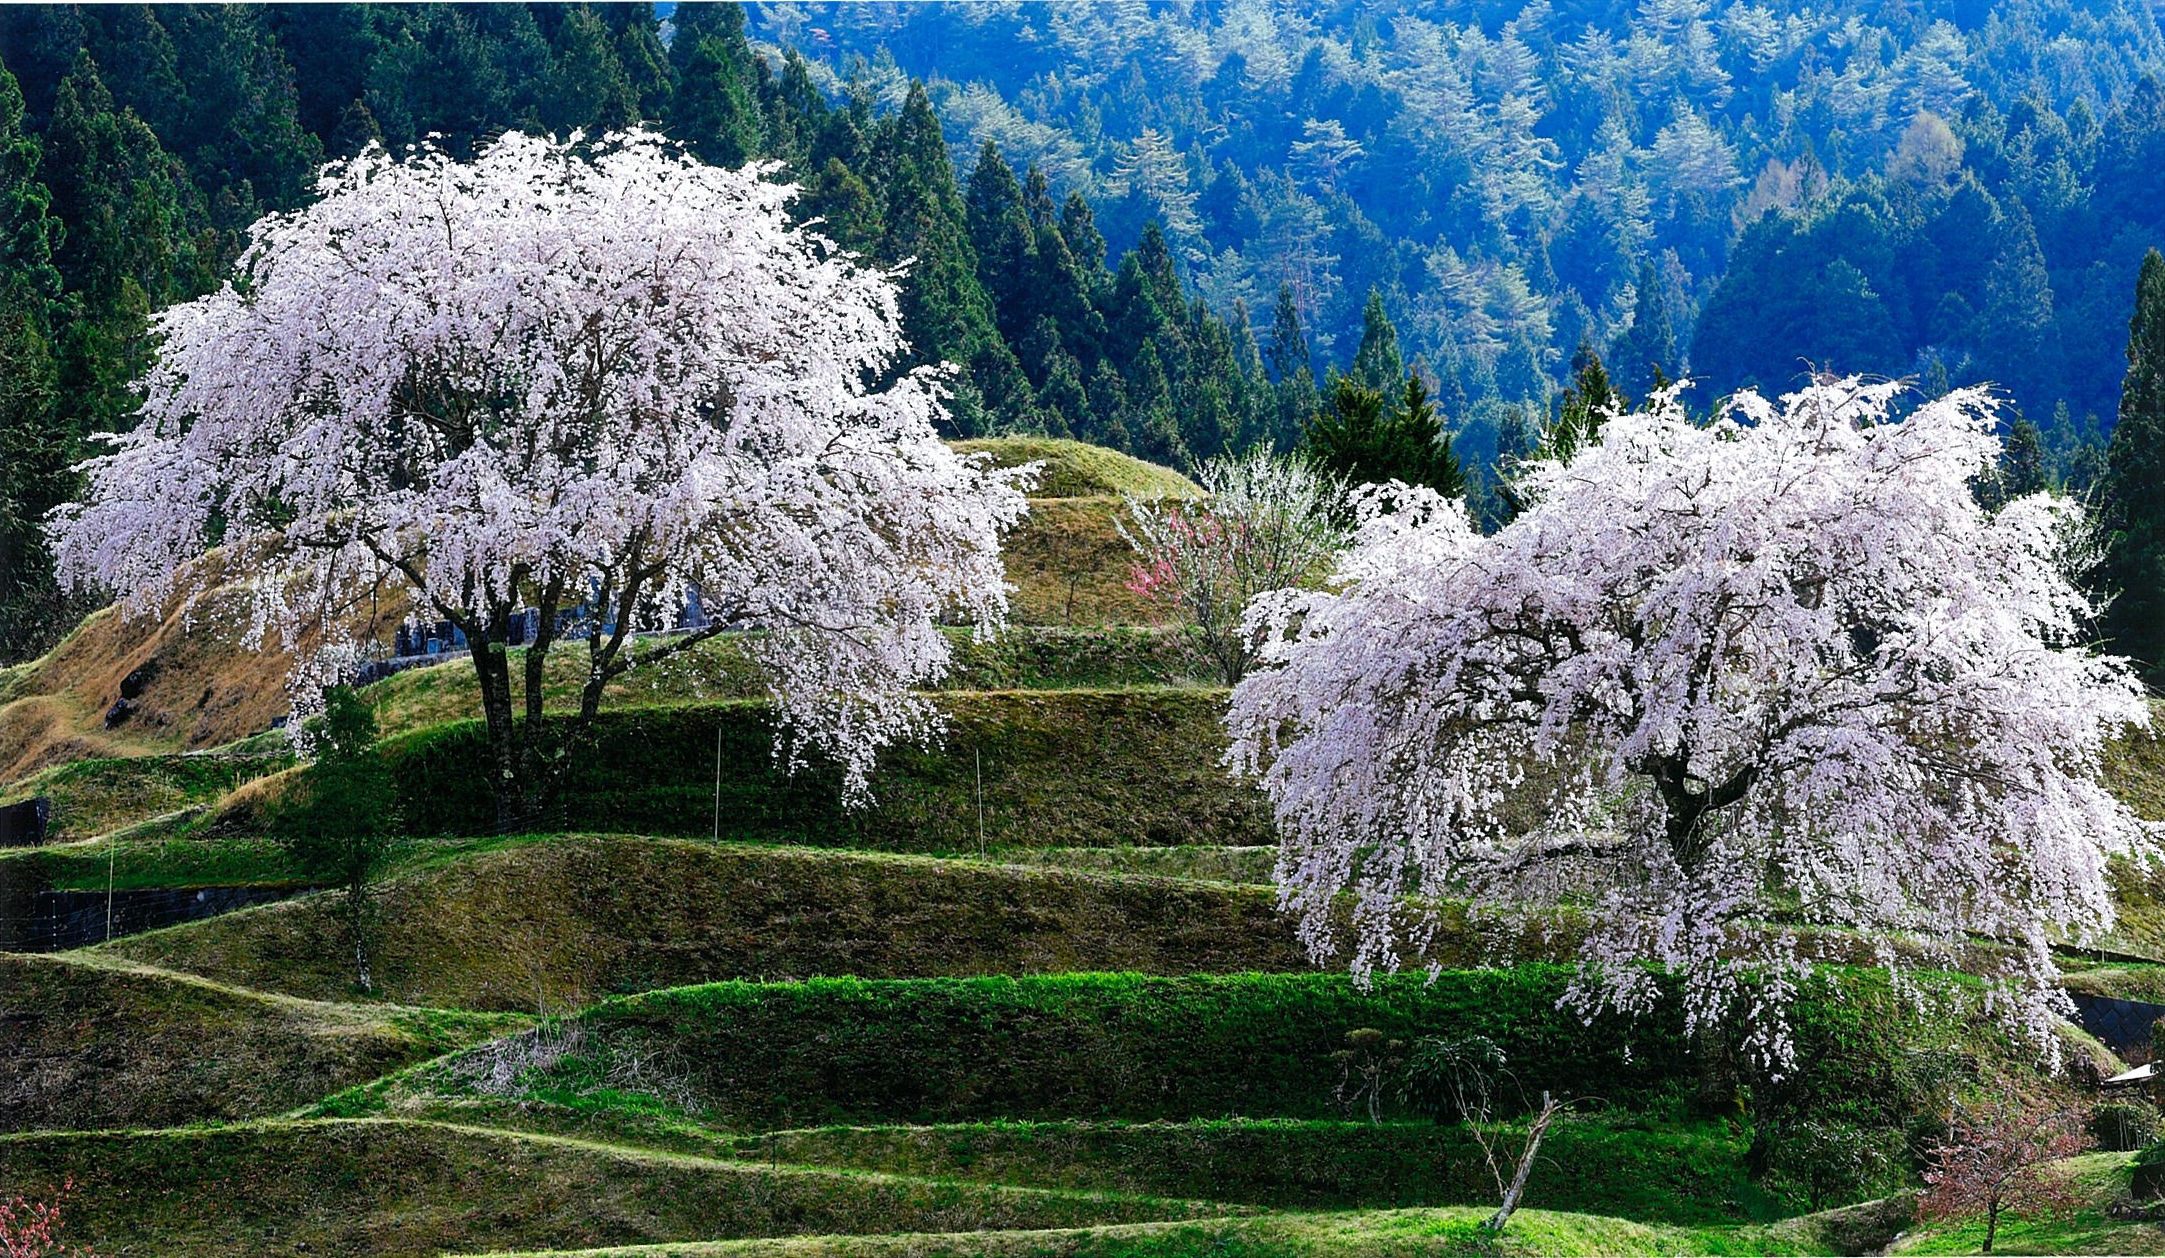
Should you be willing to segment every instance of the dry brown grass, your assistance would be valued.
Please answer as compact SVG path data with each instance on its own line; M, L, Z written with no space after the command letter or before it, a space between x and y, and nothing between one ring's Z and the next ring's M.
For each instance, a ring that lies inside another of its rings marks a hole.
M1135 970L1168 974L1308 970L1290 921L1275 912L1270 890L912 857L612 836L546 840L484 853L402 877L386 888L375 975L387 997L411 1004L531 1012L576 1008L608 994L729 979L852 975L885 978ZM315 998L337 998L349 980L342 933L327 897L315 896L117 941L98 950L246 986Z
M0 955L0 1132L243 1119L278 1113L506 1029L502 1018L314 1002L241 990L112 958Z

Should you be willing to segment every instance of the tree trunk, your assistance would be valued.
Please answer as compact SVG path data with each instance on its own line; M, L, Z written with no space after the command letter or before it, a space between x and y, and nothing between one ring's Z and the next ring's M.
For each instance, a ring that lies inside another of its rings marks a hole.
M1987 1213L1988 1219L1987 1232L1981 1247L1981 1253L1986 1254L1992 1254L1996 1235L1997 1220L2001 1206L1996 1201L1989 1204Z
M469 628L469 646L481 692L483 712L490 745L493 775L492 790L497 806L496 828L500 834L515 828L527 811L522 779L518 729L514 720L507 651L499 639L504 630L500 624Z
M1506 1189L1500 1208L1481 1226L1489 1232L1501 1232L1520 1205L1531 1171L1547 1129L1563 1106L1544 1091L1541 1107L1531 1125L1511 1183Z
M368 892L364 877L356 877L348 883L346 894L346 921L351 943L359 988L365 994L373 994L373 988L366 933L366 900Z

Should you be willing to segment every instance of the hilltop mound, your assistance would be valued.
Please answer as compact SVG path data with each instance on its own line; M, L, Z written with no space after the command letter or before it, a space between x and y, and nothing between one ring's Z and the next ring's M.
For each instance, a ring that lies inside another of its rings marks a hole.
M959 453L990 453L995 467L1007 468L1034 461L1044 464L1029 496L1041 499L1135 495L1144 498L1167 496L1192 498L1201 492L1194 482L1174 470L1103 447L1069 439L1034 436L1005 436L950 442Z

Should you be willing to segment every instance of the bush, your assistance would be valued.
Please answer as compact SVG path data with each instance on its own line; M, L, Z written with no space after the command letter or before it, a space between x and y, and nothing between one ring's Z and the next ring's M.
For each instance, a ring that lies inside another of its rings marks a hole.
M2159 1115L2154 1107L2144 1102L2112 1102L2098 1106L2092 1113L2088 1127L2091 1136L2101 1150L2114 1152L2147 1151L2159 1137Z

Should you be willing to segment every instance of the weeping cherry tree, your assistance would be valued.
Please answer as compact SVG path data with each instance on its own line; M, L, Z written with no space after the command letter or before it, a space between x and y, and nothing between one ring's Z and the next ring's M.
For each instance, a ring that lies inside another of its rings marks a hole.
M192 559L221 542L220 576L250 589L251 635L319 661L338 647L337 608L384 584L464 630L481 691L501 823L534 817L545 801L569 740L544 737L544 667L560 636L585 642L584 672L571 737L592 723L607 684L629 667L741 628L780 709L786 753L829 752L859 787L879 746L927 730L932 711L910 688L943 672L950 654L936 620L960 614L988 630L1006 614L999 537L1025 510L1017 477L951 451L934 435L943 397L938 370L889 373L904 348L893 277L861 267L786 215L793 190L766 180L772 167L707 167L650 133L626 132L594 142L505 135L468 164L427 149L397 160L377 149L325 170L313 205L259 222L231 283L161 314L140 424L87 466L86 500L58 510L51 525L64 578L117 591L138 612L186 595ZM635 652L625 646L635 630L670 626L694 589L711 622ZM509 645L515 616L531 607L539 627L523 657L523 710L516 709Z
M2149 716L2126 662L2084 649L2081 628L2093 610L2064 573L2075 505L2042 493L1984 512L1970 485L1994 466L1993 402L1980 390L1958 391L1897 417L1898 386L1823 380L1774 404L1745 393L1705 428L1686 420L1668 390L1638 414L1610 416L1598 440L1569 456L1526 465L1526 512L1491 537L1472 529L1460 504L1435 498L1368 513L1331 589L1267 594L1250 611L1272 640L1231 701L1232 766L1260 778L1280 822L1279 893L1318 958L1349 953L1356 974L1417 961L1434 937L1440 896L1499 909L1575 896L1592 910L1568 1002L1583 1012L1648 1010L1663 969L1679 977L1689 1032L1740 1023L1746 1048L1776 1071L1793 1058L1785 1010L1831 940L1867 939L1894 978L1989 939L2002 1007L2041 1042L2064 1008L2049 945L2095 938L2114 920L2105 867L2114 853L2154 858L2154 839L2097 780L2106 739ZM1349 927L1332 909L1350 892Z

